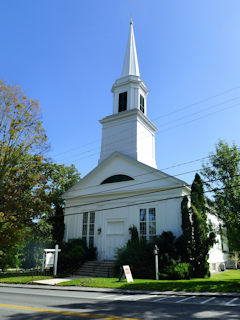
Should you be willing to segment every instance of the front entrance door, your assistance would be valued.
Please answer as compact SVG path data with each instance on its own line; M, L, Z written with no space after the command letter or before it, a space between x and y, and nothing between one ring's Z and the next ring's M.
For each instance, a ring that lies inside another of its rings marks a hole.
M115 252L116 248L120 247L125 244L125 236L124 231L125 221L107 221L107 226L106 231L107 229L106 240L106 254L105 259L108 260L114 260L115 258Z

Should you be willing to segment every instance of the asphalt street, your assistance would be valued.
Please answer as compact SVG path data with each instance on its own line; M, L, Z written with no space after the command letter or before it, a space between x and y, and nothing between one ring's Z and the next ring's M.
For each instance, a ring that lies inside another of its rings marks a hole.
M65 287L47 287L34 285L28 286L0 285L0 319L9 320L19 320L62 319L67 320L84 319L112 319L116 320L129 319L141 320L160 319L226 319L224 320L240 319L240 296L232 294L228 295L180 294L157 292L138 292L111 290L86 289Z

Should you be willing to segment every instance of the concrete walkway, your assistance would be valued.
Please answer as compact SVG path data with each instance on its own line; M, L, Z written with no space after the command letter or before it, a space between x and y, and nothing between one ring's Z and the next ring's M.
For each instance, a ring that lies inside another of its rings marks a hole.
M60 278L46 279L33 281L31 282L32 284L47 285L54 286L62 282L70 281L74 279L73 277L69 278Z
M71 277L62 278L58 278L46 279L33 281L31 282L32 284L45 285L54 286L62 282L71 281L76 279L85 278L87 277L85 275L84 277L78 276L73 276Z

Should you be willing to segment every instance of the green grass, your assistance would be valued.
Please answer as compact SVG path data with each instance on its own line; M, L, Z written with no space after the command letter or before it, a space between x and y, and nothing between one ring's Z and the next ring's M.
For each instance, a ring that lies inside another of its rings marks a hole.
M60 283L57 285L64 286L81 286L88 287L111 288L125 289L138 290L145 290L168 291L177 291L200 292L240 292L240 271L236 270L230 270L225 272L213 275L208 279L175 280L160 280L158 281L154 280L150 280L134 279L134 283L127 283L126 280L119 282L117 278L84 278Z
M135 278L133 283L128 283L126 280L118 282L118 278L84 278L60 283L59 286L81 286L88 287L111 288L123 289L140 290L173 291L203 292L240 292L240 270L228 270L228 271L213 275L208 279L174 280L176 281L164 280L158 280L160 281L146 279L144 280ZM32 276L30 273L26 274L21 274L0 274L0 283L8 283L29 284L32 280ZM39 276L33 276L33 280L49 279L53 277L47 276Z
M19 284L28 284L32 281L53 278L50 276L39 276L41 275L35 276L34 274L33 278L30 272L29 272L24 274L18 273L12 273L4 274L0 274L0 283Z

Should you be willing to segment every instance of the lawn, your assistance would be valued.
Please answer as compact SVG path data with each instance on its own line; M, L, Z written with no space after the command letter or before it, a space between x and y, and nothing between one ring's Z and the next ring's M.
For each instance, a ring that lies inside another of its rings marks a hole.
M240 270L228 270L228 271L221 273L213 275L208 279L174 280L160 280L158 281L154 280L150 280L134 279L134 283L127 283L126 280L119 282L117 278L84 278L60 283L59 286L80 286L89 287L110 288L114 288L136 290L145 290L168 291L177 291L200 292L240 292Z
M15 283L20 284L28 284L36 280L49 279L53 277L49 276L46 276L31 274L31 272L26 272L28 273L14 273L0 274L0 283L4 283L13 284Z
M89 287L110 288L125 289L136 290L171 291L206 292L240 292L240 270L229 270L227 271L213 275L208 279L174 280L176 281L164 280L158 280L160 281L145 279L134 279L134 283L127 283L127 281L118 281L118 278L83 278L60 283L59 286L80 286ZM0 283L12 283L27 284L34 280L48 279L52 277L49 276L35 276L32 278L31 274L25 275L18 274L8 275L1 274L0 277Z

